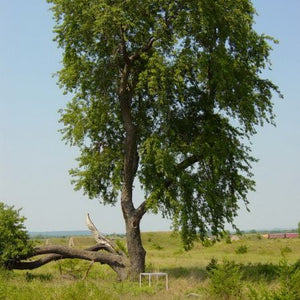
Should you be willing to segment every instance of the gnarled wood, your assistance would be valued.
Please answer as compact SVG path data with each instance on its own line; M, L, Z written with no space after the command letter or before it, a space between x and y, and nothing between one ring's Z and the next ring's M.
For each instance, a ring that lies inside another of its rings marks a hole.
M11 260L7 265L8 270L9 269L30 270L38 268L50 262L65 259L74 259L74 258L87 260L93 262L97 262L109 265L117 274L120 280L124 280L128 277L129 267L129 262L127 256L120 250L119 250L115 244L104 236L100 234L96 227L87 213L86 219L88 227L92 232L97 242L97 244L85 249L77 249L73 247L58 245L45 245L34 248L32 254L25 257L20 261L15 261ZM45 255L35 260L28 260L41 255Z

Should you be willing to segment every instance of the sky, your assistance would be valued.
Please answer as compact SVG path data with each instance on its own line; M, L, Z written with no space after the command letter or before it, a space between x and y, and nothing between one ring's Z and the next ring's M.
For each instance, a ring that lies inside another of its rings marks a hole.
M48 3L42 0L0 0L0 35L1 39L0 54L0 201L22 209L20 213L27 218L25 225L29 231L86 230L85 215L88 211L99 230L105 233L124 233L124 224L119 205L115 207L101 206L97 200L90 200L80 192L75 192L70 182L69 169L76 166L77 150L66 145L61 140L58 110L63 107L71 97L64 96L56 83L56 78L52 75L60 69L61 52L53 41L52 29L54 24ZM258 133L252 140L253 153L260 161L253 166L254 178L256 182L256 191L249 194L248 199L250 203L248 213L242 203L236 223L241 230L285 228L296 228L300 219L300 0L254 0L254 5L258 13L255 26L257 31L274 37L280 41L271 54L272 70L263 73L280 87L284 100L275 95L273 99L277 126L268 125L258 129ZM141 231L161 231L170 230L170 222L159 215L149 215L144 216L141 225ZM137 190L134 195L139 198L143 195Z

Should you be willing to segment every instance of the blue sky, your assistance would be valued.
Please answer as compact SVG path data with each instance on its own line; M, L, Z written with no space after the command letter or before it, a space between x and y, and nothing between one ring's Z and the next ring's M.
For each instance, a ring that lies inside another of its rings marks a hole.
M0 34L1 38L0 57L0 200L18 208L23 207L22 212L27 218L26 225L29 231L85 230L84 215L89 212L102 233L124 232L123 221L119 207L103 207L95 200L89 200L79 192L74 192L67 171L75 165L76 150L65 145L60 139L57 109L64 107L68 99L59 89L52 74L59 70L60 52L53 41L52 29L53 25L52 16L44 0L1 0L0 5ZM253 169L257 183L256 192L249 195L251 213L242 208L236 222L242 230L251 229L295 228L300 220L300 61L300 0L255 0L254 4L259 14L255 27L258 32L273 36L281 42L275 46L271 56L273 70L265 74L279 86L286 99L280 100L275 94L274 98L277 128L267 125L259 130L253 141L253 154L260 159ZM168 230L171 224L159 216L147 215L141 225L143 231Z

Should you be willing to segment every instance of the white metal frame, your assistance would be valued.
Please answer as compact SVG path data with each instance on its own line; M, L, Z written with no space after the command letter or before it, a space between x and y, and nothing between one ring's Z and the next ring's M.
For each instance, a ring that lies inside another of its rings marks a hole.
M164 276L166 280L166 290L168 290L168 275L167 273L159 272L155 272L153 273L140 273L139 280L139 285L141 288L142 282L142 276L148 276L149 287L150 285L151 287L151 279L154 275L158 281L158 277L162 277Z

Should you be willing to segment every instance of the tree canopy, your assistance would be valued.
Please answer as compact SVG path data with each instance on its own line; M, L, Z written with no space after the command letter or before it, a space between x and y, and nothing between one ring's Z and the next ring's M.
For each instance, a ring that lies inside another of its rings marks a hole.
M247 204L247 193L255 188L250 166L255 161L247 142L256 131L257 126L274 121L272 91L279 92L277 86L262 76L262 71L269 66L270 37L257 33L253 28L255 10L250 0L180 0L176 1L158 0L49 0L56 21L55 40L63 51L62 68L58 73L59 83L66 93L71 93L74 97L61 112L62 133L66 142L79 148L78 167L70 171L76 188L81 189L91 198L99 198L103 204L115 204L121 195L123 214L128 207L132 215L143 215L146 211L161 212L172 219L174 227L181 230L186 247L190 247L196 237L204 238L209 230L216 235L224 230L225 222L233 223L241 201ZM135 210L131 191L136 177L140 182L145 194L142 204Z
M20 210L16 210L13 206L11 207L1 202L0 203L0 266L3 267L9 268L11 262L19 261L28 255L33 251L33 245L25 228L24 224L25 218L20 215Z

